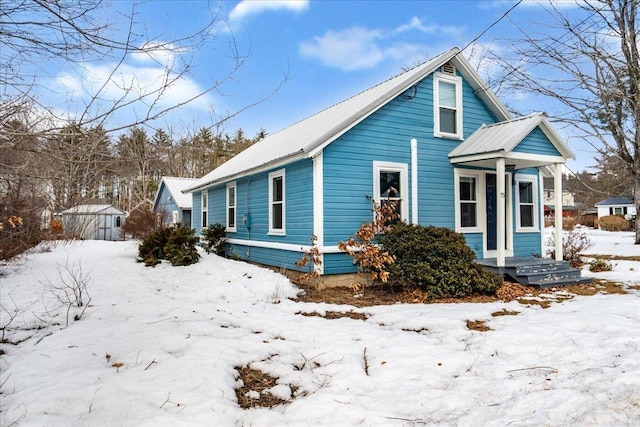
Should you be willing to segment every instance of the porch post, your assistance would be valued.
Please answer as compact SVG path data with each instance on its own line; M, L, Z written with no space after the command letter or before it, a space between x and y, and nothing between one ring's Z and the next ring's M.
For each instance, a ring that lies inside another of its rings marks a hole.
M554 233L555 239L555 261L563 261L563 248L562 241L563 243L562 234L563 230L562 221L562 191L563 193L562 185L562 163L554 163L554 184L555 224L555 229Z
M506 218L506 203L505 172L505 158L498 158L496 165L496 174L497 200L497 257L496 261L498 267L504 267L505 263L506 229L505 230Z

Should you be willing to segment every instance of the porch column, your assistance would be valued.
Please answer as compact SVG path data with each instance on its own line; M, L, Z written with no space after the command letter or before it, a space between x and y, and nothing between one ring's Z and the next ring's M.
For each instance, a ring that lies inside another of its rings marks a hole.
M563 248L562 241L563 243L562 235L563 231L562 222L562 191L563 193L562 184L562 163L554 163L554 196L555 212L554 210L555 218L555 229L554 233L555 239L555 261L563 261Z
M506 231L505 227L506 221L506 200L505 175L505 158L498 158L496 165L496 177L497 201L497 257L496 261L498 267L505 267L505 262Z

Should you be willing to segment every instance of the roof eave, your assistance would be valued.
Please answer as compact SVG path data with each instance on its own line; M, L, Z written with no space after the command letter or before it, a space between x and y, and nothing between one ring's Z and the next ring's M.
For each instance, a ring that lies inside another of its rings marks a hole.
M247 169L237 173L224 176L193 186L187 188L182 190L183 193L187 194L223 183L238 179L253 174L283 166L297 160L303 159L309 157L302 150L297 152L249 169Z

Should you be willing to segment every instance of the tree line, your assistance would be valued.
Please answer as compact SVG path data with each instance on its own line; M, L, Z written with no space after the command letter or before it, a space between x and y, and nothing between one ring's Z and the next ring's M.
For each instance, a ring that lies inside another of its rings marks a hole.
M89 127L71 123L54 132L40 132L27 126L24 121L13 119L0 125L0 195L0 212L3 218L3 240L0 251L7 251L39 241L43 236L43 212L59 212L79 204L98 203L113 204L129 212L142 206L147 210L154 197L162 176L201 177L264 137L266 132L262 131L249 138L241 128L230 134L204 127L179 138L160 128L151 133L143 127L134 126L114 139L101 126ZM12 228L17 234L11 237Z

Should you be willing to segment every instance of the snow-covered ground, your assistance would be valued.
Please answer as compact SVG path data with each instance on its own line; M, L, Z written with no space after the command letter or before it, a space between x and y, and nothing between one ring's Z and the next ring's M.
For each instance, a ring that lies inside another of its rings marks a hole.
M25 340L18 345L2 344L0 360L0 425L42 426L202 426L354 425L375 426L450 425L473 426L540 425L615 426L640 425L640 261L614 261L615 272L593 274L623 282L630 293L576 297L546 308L509 303L408 305L402 304L366 308L294 302L298 290L282 275L247 264L205 254L197 265L176 268L164 263L152 269L135 262L137 243L88 241L58 245L47 251L43 245L2 267L0 279L1 324L9 341ZM290 402L271 408L240 409L236 400L237 367L248 364L279 379L272 393ZM631 233L611 233L589 230L594 254L640 255ZM74 307L67 313L63 292L73 276L84 280L91 300L84 313ZM367 321L344 318L334 320L304 316L299 312L352 311L368 314ZM484 320L492 330L483 333L466 329L466 320ZM501 309L517 311L517 315L491 317Z

